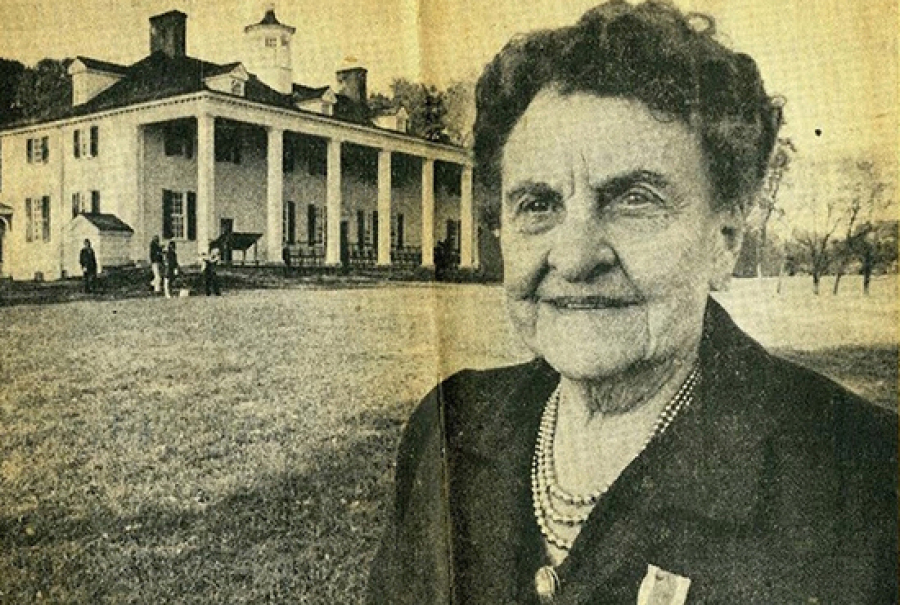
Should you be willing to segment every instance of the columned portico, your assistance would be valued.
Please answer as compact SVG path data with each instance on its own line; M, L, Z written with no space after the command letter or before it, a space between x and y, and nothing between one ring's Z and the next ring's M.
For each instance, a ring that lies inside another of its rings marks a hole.
M426 157L422 161L422 170L421 174L422 180L421 190L422 200L422 235L421 240L422 266L426 268L434 268L434 205L435 201L434 194L434 160Z
M327 142L326 189L326 218L327 222L326 243L326 253L325 264L329 266L337 266L341 265L340 251L341 215L342 211L341 186L341 141L332 137Z
M281 128L267 127L267 217L266 240L267 260L271 263L280 259L283 236L283 165L283 136L284 132Z
M463 164L461 179L460 216L460 268L472 268L474 263L473 252L474 218L473 193L473 171L471 166Z
M389 266L391 262L391 179L391 152L387 150L379 150L378 154L377 187L378 185L377 205L379 220L377 238L378 245L377 252L377 266Z
M211 224L214 211L215 187L215 117L209 114L202 113L197 116L197 171L197 239L198 253L208 252L211 238Z

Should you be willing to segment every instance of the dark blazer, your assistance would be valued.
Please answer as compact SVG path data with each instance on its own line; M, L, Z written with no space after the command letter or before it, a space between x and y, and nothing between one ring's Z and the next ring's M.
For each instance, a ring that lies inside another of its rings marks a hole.
M649 563L691 579L687 603L771 604L888 604L897 602L897 415L865 402L824 377L770 355L736 327L719 305L710 301L700 356L703 378L693 404L625 470L593 510L568 556L557 570L561 583L554 604L634 604ZM467 604L537 603L533 581L535 570L548 562L532 510L529 469L543 405L558 381L558 375L542 360L491 371L464 371L445 381L423 400L406 427L398 455L395 509L370 577L370 603Z

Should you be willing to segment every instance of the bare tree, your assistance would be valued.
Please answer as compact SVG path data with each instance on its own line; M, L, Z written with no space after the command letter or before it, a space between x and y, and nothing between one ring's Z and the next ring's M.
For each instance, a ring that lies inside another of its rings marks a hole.
M836 244L836 274L833 290L834 295L838 294L841 279L851 260L858 259L861 263L864 276L864 291L868 291L868 284L873 266L871 244L872 216L882 194L887 186L881 179L873 162L868 160L856 161L854 169L859 171L849 195L844 213L845 238ZM865 224L859 224L865 218Z
M806 265L813 279L813 290L815 295L819 295L821 276L826 273L831 263L833 249L830 244L841 223L841 213L837 207L836 202L828 202L825 207L825 216L823 224L816 220L817 213L813 205L813 225L805 229L795 229L794 238L799 245L806 258Z
M768 227L770 220L774 217L784 216L784 210L778 206L778 195L785 173L789 170L793 157L797 150L791 139L779 137L776 144L775 150L770 160L765 182L762 190L757 199L756 205L759 215L759 236L757 240L756 275L759 278L763 277L764 256L767 250L768 240Z

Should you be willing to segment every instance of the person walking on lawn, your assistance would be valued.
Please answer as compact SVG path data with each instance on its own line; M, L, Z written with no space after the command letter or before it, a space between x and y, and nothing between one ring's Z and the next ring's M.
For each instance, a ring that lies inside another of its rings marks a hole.
M172 290L177 287L176 280L179 273L179 268L175 242L170 240L165 255L165 267L164 288L165 298L172 298Z
M97 260L89 239L85 239L83 248L80 250L79 260L83 273L84 293L93 293L96 289L97 267Z
M164 253L158 235L154 235L150 244L149 253L149 258L153 275L152 288L155 293L160 293L162 289L162 274L161 270L164 260Z

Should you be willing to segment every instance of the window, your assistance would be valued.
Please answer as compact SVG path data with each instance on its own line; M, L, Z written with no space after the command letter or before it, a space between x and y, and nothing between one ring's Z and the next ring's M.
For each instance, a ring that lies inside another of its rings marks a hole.
M25 202L26 234L26 242L40 241L50 241L50 196L44 196L40 198L26 198Z
M283 243L292 244L296 243L296 204L292 201L286 201L283 207Z
M27 163L47 163L49 160L49 137L45 136L43 137L27 139L26 146Z
M164 152L167 157L180 156L190 159L193 157L194 139L194 134L193 129L189 123L181 121L168 123L164 129Z
M284 47L288 46L289 40L287 36L282 36L281 39L281 45Z
M285 173L294 172L295 156L295 151L291 141L286 139L284 142L282 164L282 171Z
M97 157L99 150L99 127L93 126L88 129L77 129L73 131L73 158L90 157Z
M241 164L241 151L242 145L240 129L236 126L217 124L215 130L215 151L216 161L223 162L228 162L236 164Z
M459 252L460 248L461 222L458 220L448 219L446 223L446 242L449 248L454 252Z
M265 43L266 47L275 48L278 46L278 39L275 37L266 37L265 39Z
M317 206L314 204L309 204L307 214L307 242L309 246L326 243L327 223L327 214L324 206Z
M101 212L100 203L100 192L96 190L91 190L90 196L84 195L80 192L74 192L72 195L72 214L74 218L81 214L98 214Z
M181 239L196 240L196 192L182 192L163 190L163 226L162 231L164 239Z
M364 250L366 241L366 230L365 232L366 225L365 216L365 212L361 210L357 210L357 247Z
M72 214L73 218L77 217L80 214L86 212L82 203L81 192L74 192L72 195Z
M234 79L231 82L231 94L241 96L243 96L244 92L244 88L243 84L240 80Z

